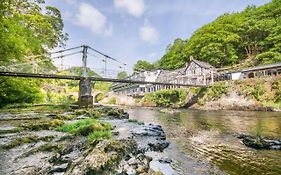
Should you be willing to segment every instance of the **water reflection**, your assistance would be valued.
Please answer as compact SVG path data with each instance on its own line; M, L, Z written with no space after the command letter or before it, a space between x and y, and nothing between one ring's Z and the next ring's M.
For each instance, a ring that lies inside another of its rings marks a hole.
M281 151L267 150L255 150L244 146L236 137L236 133L259 134L265 137L270 137L281 138L281 113L263 112L251 112L229 111L211 111L189 110L184 110L177 114L166 114L151 110L143 109L134 109L129 111L132 117L147 122L158 122L162 124L171 139L175 139L177 142L187 155L195 156L201 159L210 161L214 165L218 166L223 171L229 174L239 174L243 175L262 174L277 175L281 174ZM186 134L187 131L192 134Z

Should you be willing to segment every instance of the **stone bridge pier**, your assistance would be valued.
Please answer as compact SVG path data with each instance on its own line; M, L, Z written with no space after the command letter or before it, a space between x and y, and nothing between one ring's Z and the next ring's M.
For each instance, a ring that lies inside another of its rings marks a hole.
M93 103L92 88L92 84L91 79L87 78L83 78L85 79L81 79L79 83L79 92L78 99L79 107L84 107L88 108L89 107L93 107Z

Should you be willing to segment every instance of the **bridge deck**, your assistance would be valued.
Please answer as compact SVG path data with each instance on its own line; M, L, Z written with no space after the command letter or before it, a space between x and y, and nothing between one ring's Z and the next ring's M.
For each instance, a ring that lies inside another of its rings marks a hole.
M85 77L79 76L58 75L52 74L38 74L28 73L10 72L6 72L0 71L0 76L20 77L31 78L36 78L55 79L59 79L74 80L78 80L85 79ZM163 85L165 85L169 86L170 85L188 87L206 87L206 85L187 84L170 83L162 82L157 82L141 81L122 79L117 79L98 77L86 77L94 81L115 82L122 83L141 84Z

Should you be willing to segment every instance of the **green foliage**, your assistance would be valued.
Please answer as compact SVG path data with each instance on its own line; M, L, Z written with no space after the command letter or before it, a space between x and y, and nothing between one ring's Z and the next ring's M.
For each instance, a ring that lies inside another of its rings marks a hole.
M109 139L113 136L112 135L110 131L95 131L91 133L90 133L87 138L89 142L91 142L95 140L104 139Z
M115 98L117 97L111 97L108 101L107 103L110 104L116 104L117 99Z
M184 49L186 45L187 41L180 39L179 38L175 40L173 44L168 46L166 50L167 53L160 59L157 63L158 66L164 69L175 69L184 66L187 60L187 56L184 52Z
M18 146L29 143L37 142L38 140L38 136L30 135L28 135L24 137L17 138L13 141L8 144L1 146L6 149L11 149Z
M38 148L36 151L39 152L39 151L48 152L53 152L51 151L60 152L62 150L63 146L61 144L57 144L47 143L43 145L42 145L39 147Z
M7 1L4 1L0 3L0 66L5 66L13 64L29 63L33 60L25 56L40 55L45 54L49 50L62 45L67 38L67 35L63 33L63 24L59 10L53 7L48 6L44 6L44 1L31 0L24 0L20 1L16 0L11 0ZM32 103L40 101L41 97L39 88L42 81L37 81L26 79L1 78L0 82L0 107L1 107L10 103ZM36 61L43 61L38 64L39 68L43 68L54 69L54 66L47 56L36 57ZM23 69L14 66L14 70L30 71L30 66L26 65Z
M280 103L281 101L281 91L279 90L280 91L276 92L275 102L276 102Z
M100 95L99 93L96 97L96 102L99 102L105 98L105 96L102 92Z
M95 82L94 86L94 90L102 91L105 92L109 92L110 90L111 85L112 87L112 83L110 82L103 82L99 81L101 82Z
M199 93L202 93L202 97L198 100L198 104L200 105L204 105L206 102L216 100L220 98L223 94L227 94L229 90L229 89L228 85L224 82L218 82L216 83L215 83L211 86L206 88L202 88L200 92L199 90Z
M166 107L175 106L181 107L185 105L187 93L186 90L182 89L169 89L167 90L161 90L145 95L143 101L145 103L153 102L154 103L158 106Z
M255 83L255 85L251 84L245 84L242 88L242 92L243 92L245 96L250 96L254 98L254 99L258 101L262 101L263 100L262 97L265 93L266 91L265 86L261 83Z
M40 85L39 81L25 78L16 78L4 77L0 77L0 108L1 108L9 104L20 103L31 103L40 102L43 100L43 96L40 90Z
M134 66L133 70L138 72L139 71L147 70L151 70L155 69L155 66L152 64L144 60L141 60L137 61L137 62Z
M68 132L72 134L79 135L87 136L91 133L97 131L109 131L112 129L112 125L104 122L100 122L94 119L90 118L86 119L85 119L77 121L73 123L67 123L57 128L57 131Z
M98 109L93 109L89 108L91 109L79 109L75 111L75 114L78 115L85 115L92 118L97 118L101 117L102 113L102 111Z
M271 63L275 63L281 61L280 55L281 53L281 18L280 14L281 10L281 0L273 0L273 1L260 7L250 6L243 11L238 13L226 14L219 17L214 21L198 29L194 33L188 40L176 39L173 44L168 46L166 54L157 62L160 68L169 69L174 69L183 67L188 58L192 56L199 60L208 62L214 66L218 67L229 66L239 63L250 62L250 65L254 65Z
M55 119L51 119L53 120L49 120L37 122L31 121L28 123L23 123L19 126L25 129L31 130L33 131L46 130L50 130L55 128L64 124L64 121L63 120Z
M117 76L118 79L125 79L128 75L126 71L122 71L118 73Z
M70 110L71 109L71 105L76 102L75 101L75 100L73 96L71 95L68 96L64 93L56 93L50 90L49 89L46 93L46 100L44 100L48 103L50 103L60 105L60 108L62 108L66 110Z
M281 53L274 52L272 51L267 51L269 52L265 52L257 55L258 62L260 62L264 64L270 64L278 62L281 62Z

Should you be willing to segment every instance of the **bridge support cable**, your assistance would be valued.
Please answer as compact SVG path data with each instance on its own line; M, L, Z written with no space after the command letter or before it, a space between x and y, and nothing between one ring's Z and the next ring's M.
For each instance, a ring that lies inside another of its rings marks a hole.
M52 52L48 52L51 54L55 54L69 51L78 49L84 47L82 46L76 46L78 47L74 47L70 48L57 51Z
M69 56L74 55L80 53L82 53L82 51L79 51L71 53L58 56L54 57L49 58L52 60L57 59L58 59Z
M105 59L109 59L119 63L123 65L121 66L127 66L127 64L120 61L119 60L105 54L89 46L88 45L89 50L90 50L101 55L105 57Z

